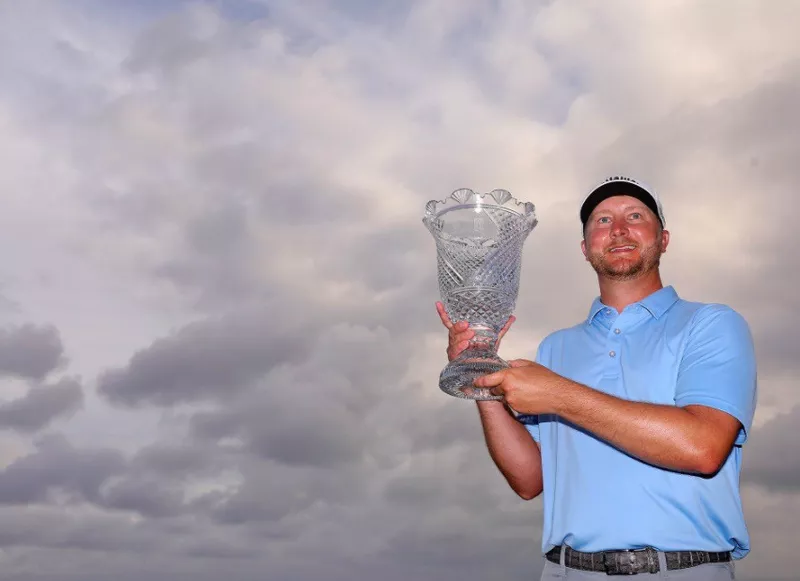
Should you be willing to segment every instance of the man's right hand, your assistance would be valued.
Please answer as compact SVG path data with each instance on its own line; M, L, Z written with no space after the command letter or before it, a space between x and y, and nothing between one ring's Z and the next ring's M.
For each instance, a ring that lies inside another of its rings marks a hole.
M476 334L469 327L468 321L460 321L453 323L450 319L442 302L436 301L436 308L444 326L448 329L449 337L447 352L449 362L454 359L469 346L469 340ZM500 341L514 322L515 317L512 315L498 334L498 339L494 349L499 348Z

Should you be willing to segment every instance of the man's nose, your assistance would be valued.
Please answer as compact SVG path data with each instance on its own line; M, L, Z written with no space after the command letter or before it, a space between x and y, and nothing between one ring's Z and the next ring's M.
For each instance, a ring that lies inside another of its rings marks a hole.
M613 236L623 236L628 234L628 230L627 225L624 220L616 220L612 223L611 234Z

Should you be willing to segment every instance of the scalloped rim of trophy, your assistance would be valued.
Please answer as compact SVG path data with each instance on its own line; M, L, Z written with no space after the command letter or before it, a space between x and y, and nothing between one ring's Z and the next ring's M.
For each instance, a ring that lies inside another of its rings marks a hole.
M516 213L531 220L531 225L535 226L538 222L535 209L535 205L531 202L523 202L515 198L508 190L497 188L487 193L480 193L468 188L460 188L453 191L447 198L440 200L430 200L426 205L426 218L431 218L439 216L444 213L459 208L480 205L484 205L499 208Z

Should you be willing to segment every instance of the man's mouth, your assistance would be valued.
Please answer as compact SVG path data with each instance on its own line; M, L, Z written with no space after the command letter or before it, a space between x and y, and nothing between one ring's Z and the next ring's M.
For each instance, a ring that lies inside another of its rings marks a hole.
M635 245L618 245L620 246L615 246L611 248L610 248L609 252L612 253L618 253L627 252L631 251L635 249Z

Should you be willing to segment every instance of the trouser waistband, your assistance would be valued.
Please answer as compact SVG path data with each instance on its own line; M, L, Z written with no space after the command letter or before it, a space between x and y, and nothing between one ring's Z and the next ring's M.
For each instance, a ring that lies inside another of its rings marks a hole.
M610 575L628 575L642 573L656 573L660 571L658 551L651 547L640 549L615 550L596 552L585 552L577 551L567 546L564 550L564 563L566 567L587 571L604 572ZM669 551L664 552L667 571L688 568L708 563L720 563L730 561L732 557L730 551L718 552L696 551ZM546 558L553 563L560 564L561 546L557 546L546 553Z

